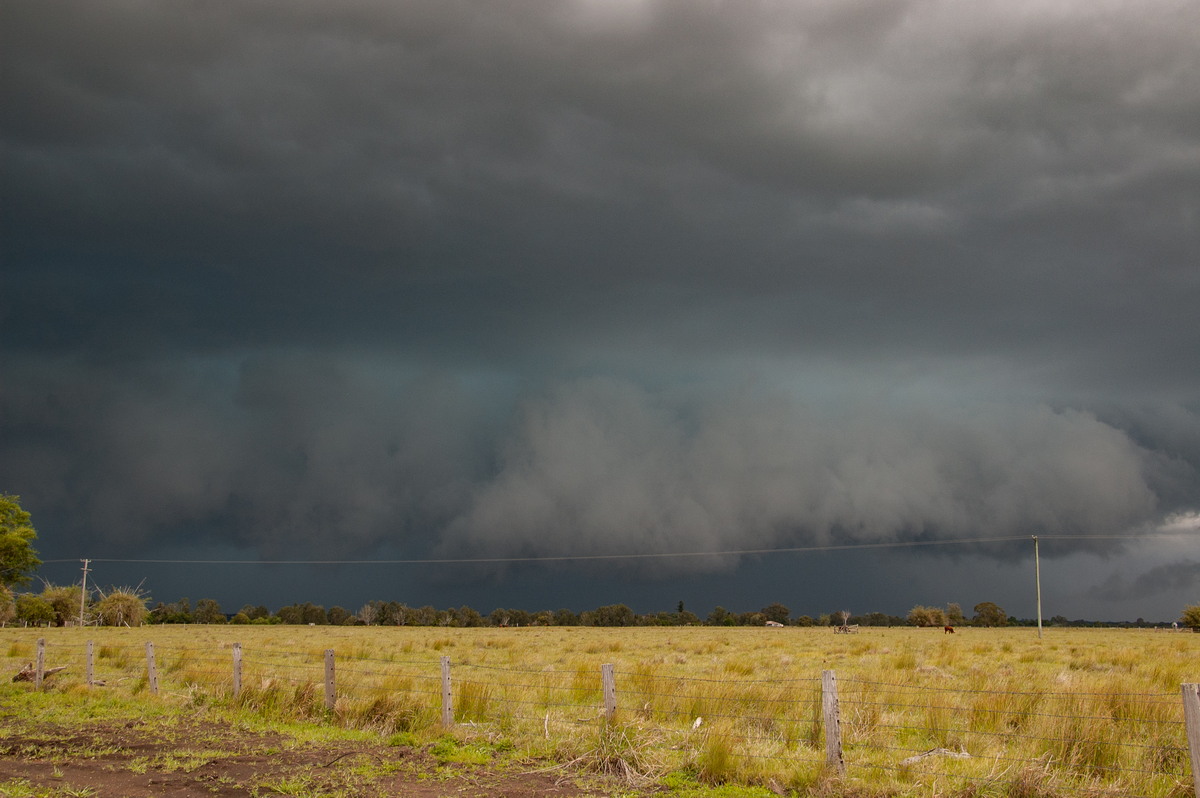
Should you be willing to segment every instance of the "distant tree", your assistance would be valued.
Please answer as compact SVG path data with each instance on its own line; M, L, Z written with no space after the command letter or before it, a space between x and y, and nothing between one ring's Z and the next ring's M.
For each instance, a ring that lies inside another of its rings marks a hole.
M379 617L380 606L381 602L373 601L363 605L356 614L361 623L368 626L373 625Z
M982 602L974 606L975 615L973 619L974 626L995 627L1005 626L1008 621L1008 617L1002 608L992 602Z
M812 627L814 624L814 620L811 616L805 615L800 615L796 620L796 625L803 627Z
M31 515L22 509L17 496L0 493L0 585L10 587L28 584L31 580L32 574L41 563L33 546L33 542L38 537L31 523Z
M790 609L780 603L772 603L772 604L760 610L760 614L763 616L764 620L774 621L781 624L787 624L790 617Z
M219 604L215 599L207 598L198 601L192 616L192 622L202 624L223 624L227 620Z
M592 625L607 627L626 627L636 625L637 621L636 616L630 608L623 604L601 606L592 613Z
M330 625L346 625L353 617L349 611L342 607L336 605L328 609L327 615L328 621Z
M284 624L297 625L303 623L303 617L302 608L298 605L290 605L279 608L274 615L279 618L280 622Z
M958 603L952 602L947 604L945 611L945 623L954 626L959 626L965 624L965 618L961 607Z
M245 615L250 621L268 618L271 614L267 607L261 605L253 606L248 604L239 609L239 614Z
M140 626L147 617L146 599L136 588L114 588L102 594L94 609L99 623L109 626L124 626L133 627Z
M376 622L380 625L398 626L413 625L421 625L421 620L418 616L418 611L401 602L389 601L381 605L379 617ZM431 611L432 607L425 607L419 612L426 614Z
M907 621L909 625L921 627L926 627L941 626L945 625L946 620L944 611L940 608L917 605L910 610L907 617Z
M328 617L323 605L316 605L306 601L301 608L302 615L301 622L310 625L324 625L328 623Z
M722 606L718 605L713 610L708 616L706 620L706 624L712 626L732 626L736 624L736 617Z
M580 619L578 615L569 609L563 608L554 612L554 624L558 626L576 626L580 624Z
M15 602L15 617L17 621L29 626L45 626L53 623L55 619L55 612L50 603L40 596L32 594L17 594Z
M230 623L236 625L243 625L250 624L251 620L247 614L243 611L239 611L230 619Z
M1184 609L1179 620L1180 624L1185 627L1190 628L1195 632L1200 632L1200 604L1188 606Z
M158 603L151 609L147 618L147 622L155 624L184 624L192 622L190 603L186 597L179 601L168 604Z

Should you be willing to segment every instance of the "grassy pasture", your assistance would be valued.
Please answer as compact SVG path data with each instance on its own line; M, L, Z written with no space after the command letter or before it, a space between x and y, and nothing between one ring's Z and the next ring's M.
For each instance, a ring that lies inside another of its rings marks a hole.
M133 629L0 629L0 663L11 674L34 658L36 638L47 639L46 667L69 666L50 681L52 691L82 693L86 641L94 641L95 678L106 682L101 692L134 696L160 705L203 706L285 721L308 721L433 741L440 736L440 657L451 658L455 735L468 742L507 746L587 770L618 776L634 787L679 783L760 785L801 794L829 789L820 706L822 670L834 670L838 680L847 773L841 788L870 795L1108 795L1183 796L1192 794L1179 684L1200 681L1200 635L1146 630L1047 629L1040 641L1033 629L960 629L953 636L934 629L863 629L858 635L838 635L825 628L569 628L476 629L259 626L162 626ZM604 722L600 668L614 664L618 709L615 723ZM324 650L335 650L337 699L333 712L325 710ZM154 644L160 689L157 699L148 695L145 642ZM242 691L232 696L233 643L242 647Z

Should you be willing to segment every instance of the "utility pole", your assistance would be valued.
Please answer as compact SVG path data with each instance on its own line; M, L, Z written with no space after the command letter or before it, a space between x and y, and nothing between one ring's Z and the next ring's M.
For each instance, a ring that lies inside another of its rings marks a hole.
M1037 536L1032 536L1034 544L1035 560L1036 601L1037 605L1038 635L1040 640L1042 637L1042 604L1040 578L1040 564L1039 541Z
M82 627L85 625L85 611L87 592L87 576L89 569L90 559L83 559L83 572L79 618L79 626Z

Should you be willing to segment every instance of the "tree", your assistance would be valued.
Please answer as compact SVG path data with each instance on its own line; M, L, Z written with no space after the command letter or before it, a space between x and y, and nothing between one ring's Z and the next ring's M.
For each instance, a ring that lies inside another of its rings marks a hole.
M1179 620L1180 624L1191 629L1195 632L1200 632L1200 604L1187 606L1183 611Z
M774 621L778 623L786 625L790 616L790 609L780 603L776 602L760 610L760 614L767 620Z
M15 599L11 590L0 584L0 627L4 626L15 617L16 611Z
M27 584L31 581L31 575L41 563L33 546L33 542L37 535L30 522L30 514L21 508L17 496L0 494L0 584L9 587Z
M961 607L958 603L950 602L945 609L945 615L946 623L952 626L963 625L965 620Z
M53 621L55 625L60 627L64 626L70 621L78 621L80 613L82 596L82 589L79 585L57 586L47 583L40 596L53 608L55 615Z
M917 605L910 610L907 617L907 622L911 625L922 627L940 626L944 626L946 622L944 611L940 608Z
M55 617L54 609L47 601L38 595L30 594L19 594L16 598L16 619L28 626L43 626L52 623Z
M1008 617L1004 610L993 602L982 602L974 606L975 615L973 619L973 623L978 626L993 627L1005 626L1008 621Z
M269 618L271 613L266 606L261 605L253 606L247 604L240 609L239 613L245 616L250 621Z
M227 620L219 604L215 599L207 598L198 601L192 615L193 623L208 624L223 624Z
M580 622L579 616L569 609L562 608L554 612L554 624L558 626L577 626Z
M623 627L636 625L636 617L631 608L623 604L601 606L590 613L584 613L590 617L590 625L608 627Z

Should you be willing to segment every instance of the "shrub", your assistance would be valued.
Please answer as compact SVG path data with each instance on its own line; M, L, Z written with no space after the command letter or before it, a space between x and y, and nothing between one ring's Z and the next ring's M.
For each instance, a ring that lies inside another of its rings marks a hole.
M146 618L147 612L146 604L147 598L134 588L113 588L95 606L95 613L98 621L101 625L139 627Z

